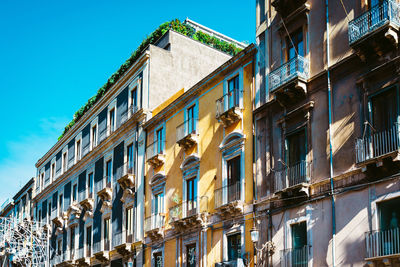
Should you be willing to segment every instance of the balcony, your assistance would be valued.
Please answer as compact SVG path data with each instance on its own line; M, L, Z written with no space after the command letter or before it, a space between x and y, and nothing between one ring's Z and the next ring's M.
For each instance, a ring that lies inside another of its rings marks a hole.
M296 103L299 99L304 98L307 92L307 82L309 78L309 61L305 58L298 55L270 73L269 76L269 89L272 95L284 103Z
M223 218L227 218L234 217L235 215L243 213L243 202L241 198L241 186L240 181L236 183L231 185L225 186L214 191L214 195L215 199L215 208Z
M241 258L237 258L239 259L229 261L225 261L217 263L215 263L215 267L244 267L246 266L243 259Z
M59 267L75 266L75 262L71 256L72 255L74 255L68 250L63 253L64 254L59 255L57 260L59 263L55 265Z
M275 180L274 187L274 193L283 197L286 195L291 195L302 194L309 195L309 188L312 166L311 162L302 161L298 163L290 166L287 166L282 169L273 171Z
M185 151L186 150L192 147L197 144L198 140L198 136L196 128L197 128L198 123L198 119L190 119L188 120L187 120L181 124L176 128L176 141L180 147L183 147Z
M79 248L78 253L78 257L76 261L77 265L80 266L90 266L90 256L85 256L85 250L82 246L82 248Z
M107 177L104 178L105 181L109 180L111 182L108 182L104 188L97 192L98 197L102 200L103 204L102 202L101 212L104 213L105 210L110 209L111 209L112 205L111 203L112 199L112 188L111 179L107 179Z
M151 144L146 148L146 152L147 162L152 165L153 168L157 168L162 165L164 164L165 160L164 147L165 149L165 142L156 140L156 141Z
M71 225L71 221L72 222L80 218L81 212L81 208L79 204L75 201L73 201L69 207L67 211L68 219L70 224L68 225Z
M113 240L112 238L114 248L117 252L119 254L123 257L130 255L133 251L132 249L133 233L128 234L125 230L121 232L113 234Z
M240 98L242 92L238 89L234 89L233 91L229 92L222 97L216 101L216 119L222 123L224 127L228 127L233 124L241 120L242 116L242 110L240 107Z
M380 266L379 262L382 263L386 266L398 266L394 263L400 258L400 228L395 228L387 230L379 230L368 232L366 234L366 260L369 266Z
M307 267L309 266L308 261L309 263L309 254L311 247L312 246L307 245L299 248L294 248L283 250L281 252L281 261L282 265L280 266L295 267Z
M51 220L53 223L57 228L57 230L59 230L58 228L61 228L61 231L64 224L64 219L62 211L57 209L52 210L52 220Z
M165 221L165 215L161 213L157 213L159 214L153 214L149 217L146 218L144 224L144 231L147 235L149 237L153 240L156 240L163 237L164 235L164 231L163 233Z
M306 1L307 0L272 0L271 3L272 6L274 6L275 10L280 14L282 18L284 18L291 14L293 12L301 7Z
M398 124L397 124L388 130L380 132L376 132L369 136L364 137L356 140L355 146L356 156L356 163L364 166L362 171L366 171L366 165L373 163L378 167L383 165L383 159L388 158L398 160L399 154L399 145L400 145Z
M169 209L169 215L171 220L170 224L178 231L181 231L193 229L206 223L207 218L208 204L208 197L204 196L199 197L192 201L185 201Z
M124 190L123 195L121 199L122 203L123 201L124 203L128 196L132 197L134 196L135 188L135 170L133 162L125 162L121 169L122 173L120 175L120 179L119 177L117 181L123 190Z
M93 211L94 205L94 199L93 194L91 191L90 193L85 190L86 191L79 192L80 198L81 199L80 203L81 207L87 211Z
M400 11L399 4L394 1L389 0L385 0L351 21L350 21L348 26L349 44L356 52L362 60L366 59L367 55L376 55L380 56L389 49L393 49L398 42L398 32L400 24Z
M109 250L110 252L110 241L108 240L103 240L103 242L95 242L93 248L94 254L93 254L96 259L101 262L107 263L110 259ZM103 250L102 248L102 244L103 243Z
M97 194L99 197L103 202L110 201L112 200L112 188L111 181L109 181L104 188L97 192ZM104 179L105 181L110 180L112 179L105 177Z

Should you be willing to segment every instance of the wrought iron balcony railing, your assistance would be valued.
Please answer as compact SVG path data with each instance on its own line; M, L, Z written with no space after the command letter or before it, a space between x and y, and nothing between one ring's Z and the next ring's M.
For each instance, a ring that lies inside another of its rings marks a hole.
M199 214L208 210L208 197L206 196L200 196L202 197L198 197L193 200L185 201L170 208L169 211L170 219L173 220L178 220L186 218L194 215Z
M221 115L227 111L232 108L239 108L240 106L240 93L241 93L240 89L235 89L227 93L216 101L216 116L217 118L221 117Z
M308 267L309 255L309 251L311 247L311 246L307 245L299 248L294 248L283 250L282 251L282 262L283 266L288 267Z
M299 185L305 183L309 183L311 177L312 163L310 162L302 161L292 165L279 170L275 170L274 173L275 182L274 185L274 192L282 191L282 190Z
M380 157L398 150L400 145L399 134L399 128L396 123L393 127L385 131L380 132L376 132L370 135L363 138L357 139L355 144L356 156L356 163L361 163L374 158Z
M396 255L400 254L400 228L392 228L394 229L383 230L379 230L368 232L366 234L366 258L374 258L388 256Z
M178 126L177 125L176 132L176 141L178 142L183 139L190 134L196 134L197 130L198 119L196 118L192 118L187 120Z
M157 229L161 229L164 226L165 222L165 215L161 213L157 213L159 214L153 214L145 219L144 226L144 231L147 232Z
M94 242L93 247L93 254L97 253L101 251L101 241L97 241L99 242Z
M218 208L231 202L241 200L241 182L237 182L231 185L225 186L215 190L214 194L215 200L215 208Z
M285 63L275 70L270 73L269 78L269 88L270 92L272 92L296 78L300 78L306 80L309 78L309 60L299 55Z
M373 7L358 17L349 22L348 29L349 41L350 45L389 22L395 24L396 26L400 26L400 5L394 1L390 0L385 0Z

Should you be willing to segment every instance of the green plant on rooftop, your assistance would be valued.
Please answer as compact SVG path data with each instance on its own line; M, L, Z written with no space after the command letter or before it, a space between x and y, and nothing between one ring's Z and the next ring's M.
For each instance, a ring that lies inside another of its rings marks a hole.
M73 119L65 128L58 140L59 140L68 132L91 107L95 105L114 84L118 81L140 56L150 44L154 44L170 29L221 51L234 56L242 50L235 45L236 44L229 43L200 31L196 32L194 28L187 24L181 22L177 19L162 24L144 40L142 42L139 46L131 55L107 81L97 92L97 94L89 99L85 105L83 106L74 114Z

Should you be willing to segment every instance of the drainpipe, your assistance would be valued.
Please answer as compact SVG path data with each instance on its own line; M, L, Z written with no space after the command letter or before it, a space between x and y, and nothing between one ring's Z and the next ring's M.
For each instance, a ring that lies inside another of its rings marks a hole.
M331 189L330 192L331 196L332 212L332 266L335 267L335 248L336 226L335 201L334 193L333 172L333 164L332 141L333 143L332 136L332 95L330 75L330 54L329 21L329 0L325 0L326 8L326 44L327 76L328 100L329 125L329 148L330 158L329 162L330 166L330 185Z

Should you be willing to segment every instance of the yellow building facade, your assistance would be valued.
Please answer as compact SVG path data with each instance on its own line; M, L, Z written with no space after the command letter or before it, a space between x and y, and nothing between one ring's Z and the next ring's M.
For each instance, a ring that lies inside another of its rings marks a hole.
M147 134L146 141L145 218L144 226L145 238L145 266L188 266L223 266L227 263L231 266L253 266L253 245L250 238L250 230L253 225L253 136L252 116L254 87L254 74L256 47L251 45L229 60L188 90L182 90L153 111L153 117L143 126Z

